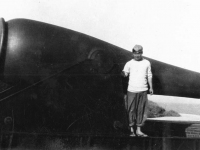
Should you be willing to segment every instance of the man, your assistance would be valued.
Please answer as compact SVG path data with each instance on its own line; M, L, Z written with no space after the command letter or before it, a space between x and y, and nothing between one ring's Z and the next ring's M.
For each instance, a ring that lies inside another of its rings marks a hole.
M141 127L144 123L146 119L147 115L146 113L147 105L148 100L147 99L148 83L149 85L149 91L151 95L153 94L152 77L151 66L150 62L142 57L143 51L143 47L139 45L135 45L133 49L132 48L133 55L133 59L132 59L126 63L122 72L125 77L129 76L129 80L127 94L127 109L129 121L129 124L131 131L130 137L131 136L147 137L148 136L141 131Z

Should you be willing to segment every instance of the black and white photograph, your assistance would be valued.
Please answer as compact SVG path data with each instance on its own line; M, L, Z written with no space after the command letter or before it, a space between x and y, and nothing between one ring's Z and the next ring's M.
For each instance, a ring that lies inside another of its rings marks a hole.
M200 1L196 0L93 0L0 0L0 150L200 150L200 144L200 17Z

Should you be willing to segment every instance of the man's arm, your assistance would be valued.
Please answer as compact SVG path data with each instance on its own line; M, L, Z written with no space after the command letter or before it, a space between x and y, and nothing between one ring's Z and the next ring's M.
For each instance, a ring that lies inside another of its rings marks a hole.
M127 62L124 67L121 73L121 74L123 77L127 77L128 76L130 71L129 66L129 62Z
M154 92L153 90L152 77L153 77L151 69L151 64L149 64L148 71L148 83L150 88L149 91L152 96Z
M152 96L153 94L153 90L152 77L149 77L148 79L148 83L150 87L149 91Z

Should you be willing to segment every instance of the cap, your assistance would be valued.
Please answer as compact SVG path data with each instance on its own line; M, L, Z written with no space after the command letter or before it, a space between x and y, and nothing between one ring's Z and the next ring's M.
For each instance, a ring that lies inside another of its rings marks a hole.
M141 53L142 55L143 51L143 47L140 45L135 45L132 50L133 53L137 53L137 54Z

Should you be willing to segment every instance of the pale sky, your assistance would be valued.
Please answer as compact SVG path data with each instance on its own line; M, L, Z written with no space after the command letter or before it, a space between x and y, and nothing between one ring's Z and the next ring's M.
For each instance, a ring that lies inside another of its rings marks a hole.
M24 18L36 20L60 26L84 33L118 46L130 51L135 44L141 44L144 48L144 56L194 71L200 72L200 4L200 0L0 0L0 17L4 18L7 21L16 18Z

